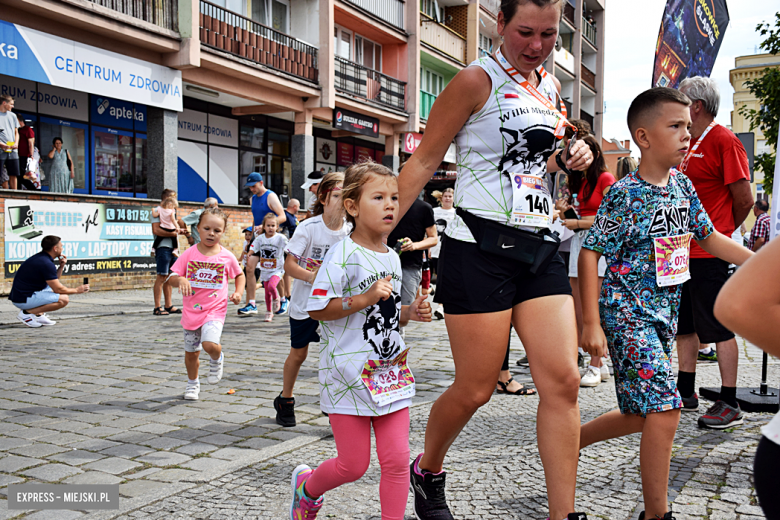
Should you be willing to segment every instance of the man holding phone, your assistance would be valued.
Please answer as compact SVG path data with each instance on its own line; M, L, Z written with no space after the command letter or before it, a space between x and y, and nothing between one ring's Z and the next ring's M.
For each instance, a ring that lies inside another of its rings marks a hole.
M32 329L56 324L45 313L62 309L69 304L68 295L89 292L89 286L85 277L83 285L75 289L66 288L59 280L68 259L62 253L64 247L59 236L44 236L41 242L42 251L26 260L19 268L14 278L10 296L11 301L20 311L17 318ZM54 262L57 257L61 261L57 269Z

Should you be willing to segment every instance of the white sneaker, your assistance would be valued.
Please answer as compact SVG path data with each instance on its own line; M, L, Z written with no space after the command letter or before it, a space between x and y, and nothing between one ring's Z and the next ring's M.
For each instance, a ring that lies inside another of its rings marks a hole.
M17 316L17 318L29 327L34 328L38 328L42 326L42 324L38 322L34 314L27 314L20 310Z
M223 352L218 360L210 360L210 366L209 373L207 378L208 384L216 384L222 379L223 371L224 354Z
M602 360L602 366L600 367L601 381L604 382L609 380L610 376L609 368L605 360Z
M591 365L588 365L581 379L580 386L583 387L594 387L598 386L601 382L601 374L600 369Z
M195 383L191 383L188 381L186 389L184 395L184 400L199 400L199 395L200 385L199 381Z
M37 322L44 326L51 326L56 324L56 321L51 320L45 313L38 316L35 318Z

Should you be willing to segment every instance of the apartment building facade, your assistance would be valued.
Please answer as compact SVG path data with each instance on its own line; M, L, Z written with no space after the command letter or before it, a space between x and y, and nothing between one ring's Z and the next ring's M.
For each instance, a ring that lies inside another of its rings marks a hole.
M76 194L157 198L164 187L177 189L181 200L197 201L212 195L227 205L248 203L244 180L254 170L266 175L266 185L284 197L304 197L300 187L306 174L315 169L327 172L369 158L397 169L404 153L412 151L437 96L460 69L501 42L495 29L500 0L310 0L3 0L2 34L28 50L40 62L40 71L30 71L0 56L0 90L16 97L16 108L37 131L42 152L54 136L61 136L74 159ZM604 0L566 0L559 47L545 67L560 79L570 117L588 119L600 137L603 82ZM453 147L446 160L455 163Z
M766 68L780 68L780 56L767 54L757 54L735 57L735 68L730 70L730 82L734 90L733 101L733 109L731 113L731 128L736 134L753 132L754 136L753 146L755 155L771 152L771 148L774 143L768 143L760 129L750 130L750 121L739 112L743 107L747 109L760 110L761 106L754 94L749 91L746 85L747 81L758 79L763 75ZM751 185L755 201L761 199L769 201L770 197L763 189L764 172L755 171ZM748 217L746 224L750 227L756 218L751 213Z

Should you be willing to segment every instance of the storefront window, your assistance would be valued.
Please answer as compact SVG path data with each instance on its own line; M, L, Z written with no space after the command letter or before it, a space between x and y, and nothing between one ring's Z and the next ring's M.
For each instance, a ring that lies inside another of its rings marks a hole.
M47 156L53 149L53 139L59 137L63 142L63 149L68 151L73 162L74 176L74 192L89 193L86 179L87 173L87 125L67 121L41 117L38 130L36 134L36 144L39 149L42 160L41 169L43 173L42 187L47 190L51 185L51 177L53 173L53 160Z
M133 148L133 138L131 133L108 129L97 128L93 130L94 156L95 188L99 190L133 192L133 176L132 161L134 152Z
M263 149L264 139L264 129L242 125L240 128L240 146L243 147L258 149Z
M240 156L239 194L239 204L249 204L252 193L248 188L243 188L250 173L257 172L266 176L266 154L249 151L241 151ZM267 180L265 182L267 187Z
M146 161L147 153L147 141L146 136L142 134L139 134L135 141L135 166L136 170L135 177L135 190L137 194L147 194L147 182L148 174Z
M268 147L267 151L271 154L290 157L290 131L274 128L269 128L268 133Z
M291 174L291 162L288 158L269 156L269 174L267 175L266 186L269 189L277 193L281 197L284 192L285 186L285 174L288 169L290 172L287 176L289 178Z

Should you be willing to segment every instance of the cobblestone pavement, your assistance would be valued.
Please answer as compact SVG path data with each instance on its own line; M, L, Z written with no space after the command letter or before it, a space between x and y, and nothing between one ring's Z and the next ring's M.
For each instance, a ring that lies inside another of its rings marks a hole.
M304 462L313 466L336 454L326 418L319 413L316 371L318 357L315 347L302 370L296 390L299 427L283 429L275 425L272 400L280 391L283 362L289 349L287 319L278 317L271 323L229 315L223 336L226 358L224 379L213 387L202 381L200 402L182 401L185 382L178 318L153 317L150 313L63 320L54 328L28 329L21 325L0 329L0 518L68 518L287 518L289 503L289 475L294 466ZM538 398L498 395L475 416L454 445L446 461L449 500L456 518L546 518L546 494L536 443L535 414ZM724 433L696 429L697 414L684 414L675 443L669 494L678 518L763 519L752 489L752 461L761 427L771 415L746 413L746 425ZM577 507L594 518L635 519L642 508L639 474L638 435L596 445L583 450L579 469ZM420 452L430 404L452 381L454 372L443 322L410 325L406 339L412 346L411 364L419 385L412 412L411 452ZM6 485L21 482L119 483L122 497L119 512L7 510ZM378 519L378 464L375 457L365 478L328 493L321 518ZM579 392L583 422L617 406L612 382ZM760 372L760 352L742 341L740 386L757 386ZM701 364L698 381L705 386L719 384L717 364ZM769 379L774 385L780 378L780 363L772 360ZM512 361L523 355L521 344L514 338ZM516 369L516 380L530 381L528 370Z

